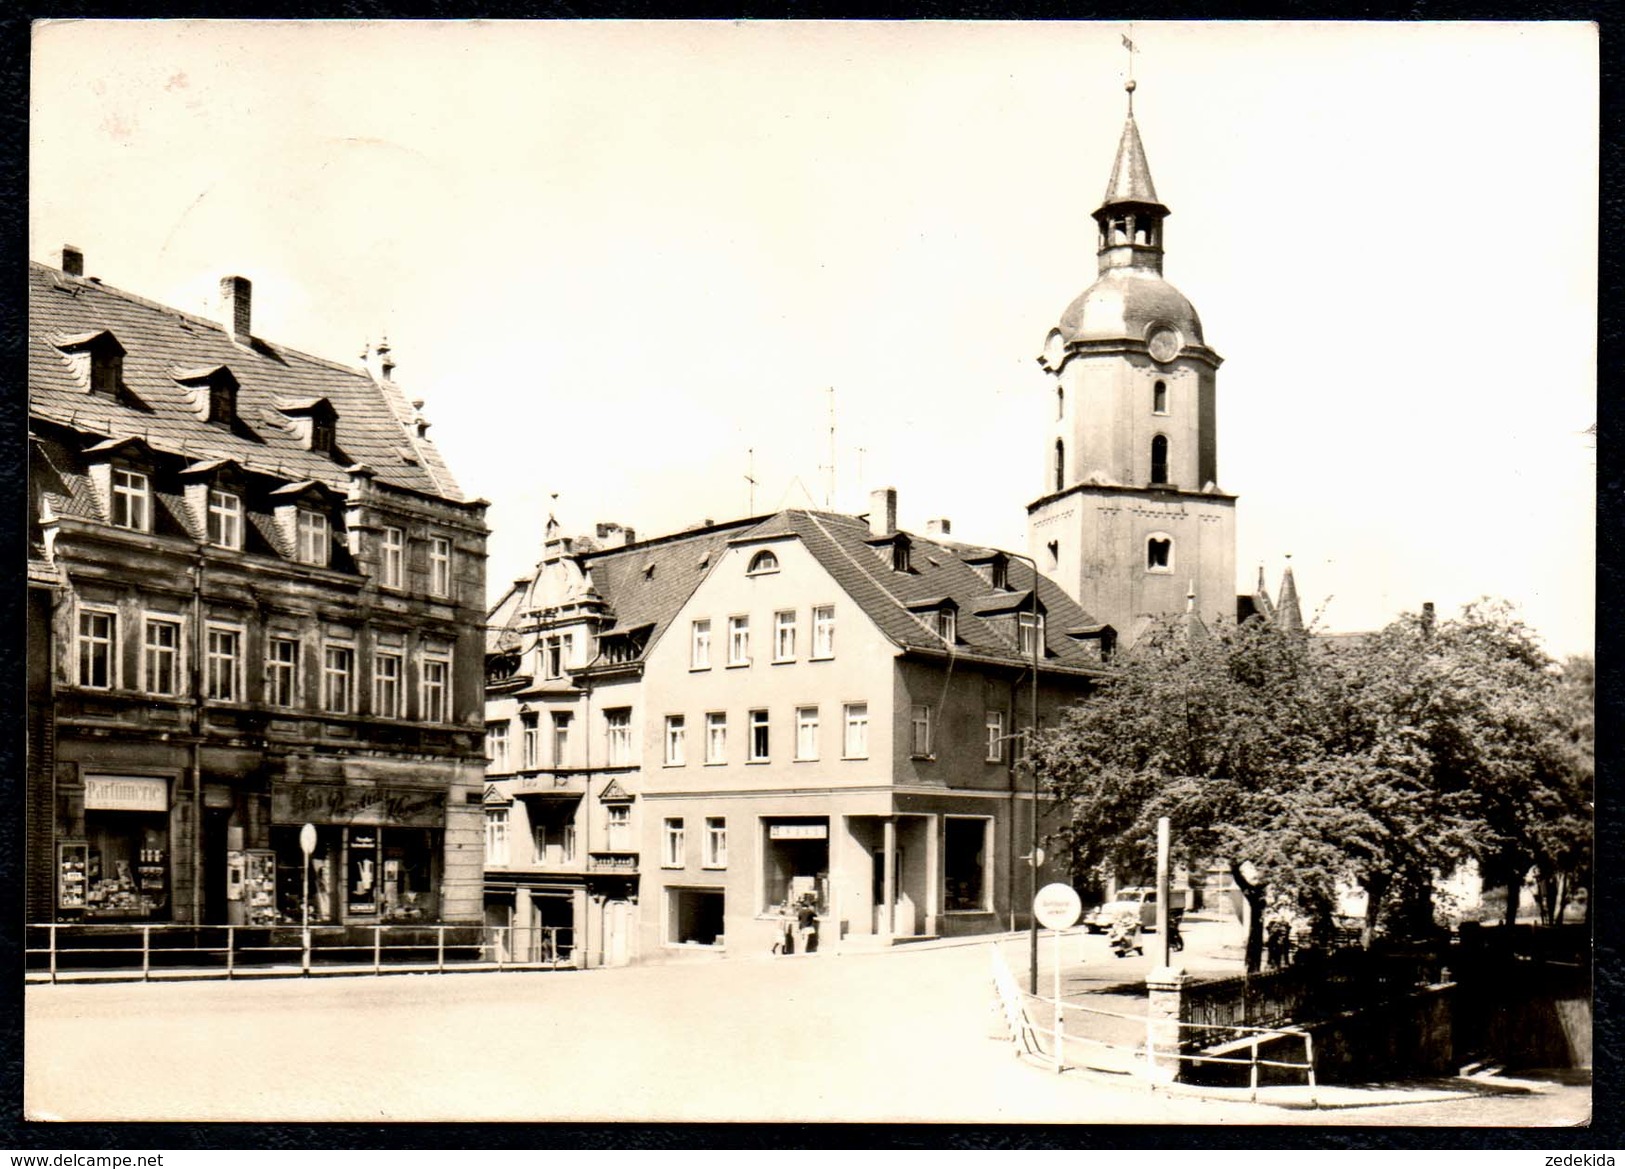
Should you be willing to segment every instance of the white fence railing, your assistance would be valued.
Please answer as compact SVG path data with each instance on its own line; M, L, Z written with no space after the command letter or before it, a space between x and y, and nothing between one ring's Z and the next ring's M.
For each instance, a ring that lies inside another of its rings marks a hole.
M25 980L43 982L105 978L250 977L298 974L376 974L411 971L555 969L575 966L573 930L566 927L504 927L473 925L316 925L309 928L151 924L43 924L25 925Z
M1316 1085L1312 1035L1298 1027L1261 1028L1208 1023L1192 1024L1088 1006L1073 1000L1063 1002L1022 990L997 945L991 947L995 1003L1017 1054L1047 1061L1058 1072L1069 1066L1093 1066L1117 1072L1137 1071L1151 1086L1171 1078L1158 1072L1171 1062L1177 1079L1177 1068L1184 1063L1243 1064L1249 1067L1250 1098L1257 1100L1261 1067L1303 1071L1313 1104ZM1083 1034L1076 1030L1078 1016L1123 1020L1138 1025L1145 1037L1143 1043L1126 1044ZM1183 1029L1230 1032L1235 1037L1228 1043L1206 1045L1202 1052L1184 1050L1184 1043L1160 1045L1156 1042L1158 1028L1172 1029L1183 1038ZM1280 1040L1301 1040L1305 1056L1301 1062L1260 1057L1260 1046ZM1068 1051L1083 1047L1108 1054L1104 1060L1094 1057L1068 1062ZM1035 1022L1028 1006L1040 1009L1059 1024L1052 1029ZM1235 1050L1245 1054L1204 1054L1204 1052Z

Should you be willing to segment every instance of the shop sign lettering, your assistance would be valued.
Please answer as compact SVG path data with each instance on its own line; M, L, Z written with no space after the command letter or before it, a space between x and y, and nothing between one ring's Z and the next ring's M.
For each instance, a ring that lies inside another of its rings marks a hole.
M770 829L770 839L826 839L828 834L827 824L771 824Z
M304 823L415 826L439 826L443 820L444 792L409 789L322 784L273 784L273 821L280 823Z
M169 810L168 781L162 778L101 776L86 776L84 807L90 810L114 810L164 812Z

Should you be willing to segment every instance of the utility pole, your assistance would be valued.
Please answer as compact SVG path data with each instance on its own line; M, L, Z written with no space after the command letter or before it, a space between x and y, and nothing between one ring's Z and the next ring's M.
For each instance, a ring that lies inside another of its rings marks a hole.
M751 516L755 514L754 503L754 489L757 483L754 477L754 448L748 448L748 469L745 478L748 485L748 503L746 515Z

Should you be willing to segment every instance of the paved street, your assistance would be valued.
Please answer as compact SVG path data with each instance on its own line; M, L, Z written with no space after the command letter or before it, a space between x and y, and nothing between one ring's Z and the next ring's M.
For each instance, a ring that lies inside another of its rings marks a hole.
M1590 1107L1586 1085L1557 1085L1526 1095L1463 1096L1460 1081L1370 1096L1384 1106L1307 1111L1148 1092L1143 1086L1081 1072L1058 1074L1017 1060L996 1034L989 1006L989 946L975 944L789 959L753 958L578 973L420 975L272 981L30 986L26 993L27 1112L30 1116L86 1120L394 1121L399 1120L849 1121L1218 1123L1567 1124L1583 1119ZM1071 998L1074 979L1131 977L1131 960L1103 958L1066 973ZM1105 954L1103 939L1072 939L1078 955ZM1024 978L1025 939L1003 943Z

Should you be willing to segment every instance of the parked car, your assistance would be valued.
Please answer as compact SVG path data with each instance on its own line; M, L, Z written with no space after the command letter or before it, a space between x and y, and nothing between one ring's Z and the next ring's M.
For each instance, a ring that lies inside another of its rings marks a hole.
M1087 913L1081 921L1089 933L1103 933L1109 930L1113 921L1126 910L1137 913L1142 929L1155 931L1157 908L1157 890L1153 887L1128 886L1119 889L1114 898ZM1185 909L1185 890L1172 890L1170 896L1170 909L1176 911Z

